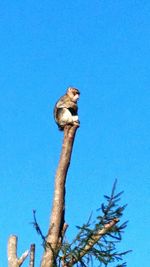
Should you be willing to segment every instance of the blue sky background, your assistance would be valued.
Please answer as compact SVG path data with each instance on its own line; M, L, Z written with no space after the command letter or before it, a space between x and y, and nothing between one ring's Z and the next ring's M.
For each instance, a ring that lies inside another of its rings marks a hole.
M53 108L56 101L65 91L67 87L71 85L80 89L79 113L81 124L76 137L71 164L68 175L67 186L66 219L69 225L68 236L73 237L76 231L75 225L80 225L87 220L92 210L96 210L103 200L103 195L110 193L114 180L118 178L118 192L124 190L122 204L129 203L123 219L129 221L120 250L133 249L133 253L126 256L128 267L148 266L150 259L149 239L150 211L150 162L149 158L150 150L150 140L149 136L150 124L150 1L130 0L122 1L118 0L66 1L43 0L5 1L0 0L0 95L0 179L1 183L0 202L0 266L7 266L7 258L6 254L7 240L10 234L16 234L19 238L18 251L19 255L35 241L37 247L36 256L36 266L38 266L42 254L41 241L32 227L32 209L37 209L37 217L43 232L47 232L53 192L54 177L60 153L63 134L58 131L53 119ZM28 260L22 265L28 267Z

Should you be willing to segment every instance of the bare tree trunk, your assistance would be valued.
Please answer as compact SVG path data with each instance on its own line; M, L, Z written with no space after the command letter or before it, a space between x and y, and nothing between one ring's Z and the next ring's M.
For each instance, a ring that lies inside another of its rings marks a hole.
M17 240L18 242L17 236L13 235L12 234L9 238L8 243L8 266L11 267L20 267L28 255L29 252L27 251L24 252L20 258L17 258Z
M30 249L30 258L29 267L34 267L35 257L35 244L31 244Z
M67 225L65 222L65 185L67 173L69 167L72 151L76 131L78 127L77 125L71 126L67 125L64 129L64 137L61 154L56 174L55 179L55 187L54 194L52 211L51 215L50 224L46 241L45 248L45 249L41 263L41 267L51 267L56 266L55 263L56 258L58 254L59 248L61 244L63 237L65 231L67 227Z

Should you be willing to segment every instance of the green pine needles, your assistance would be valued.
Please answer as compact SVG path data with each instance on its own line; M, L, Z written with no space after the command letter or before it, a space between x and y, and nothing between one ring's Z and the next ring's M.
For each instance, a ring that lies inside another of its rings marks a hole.
M98 210L99 214L96 219L95 222L91 222L92 216L90 216L88 222L80 227L78 225L78 233L74 240L70 243L67 242L66 238L65 238L60 250L58 258L58 266L70 267L71 266L81 266L85 267L94 266L107 266L111 263L117 263L123 260L123 256L131 251L118 252L117 248L119 243L122 239L122 235L127 225L127 221L121 224L120 221L124 211L127 205L121 206L119 204L123 192L115 194L116 189L117 179L114 184L112 189L111 196L104 196L105 200L105 204L104 202ZM114 265L117 267L125 267L126 263Z

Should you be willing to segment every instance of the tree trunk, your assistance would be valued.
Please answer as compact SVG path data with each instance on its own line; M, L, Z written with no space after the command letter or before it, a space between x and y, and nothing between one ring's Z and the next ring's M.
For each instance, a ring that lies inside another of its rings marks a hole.
M71 126L67 125L64 129L64 137L61 154L55 178L55 187L53 200L53 204L50 222L48 233L46 240L45 249L41 263L41 267L52 267L56 266L55 264L56 258L58 254L59 248L62 242L63 236L65 231L67 227L67 225L65 222L65 187L67 172L69 167L75 135L78 127L77 125Z
M18 242L17 236L13 235L12 234L9 238L8 243L8 266L11 267L20 267L28 255L29 252L27 251L24 252L20 258L17 258L17 240Z
M35 257L35 244L31 244L30 249L30 258L29 267L34 267Z

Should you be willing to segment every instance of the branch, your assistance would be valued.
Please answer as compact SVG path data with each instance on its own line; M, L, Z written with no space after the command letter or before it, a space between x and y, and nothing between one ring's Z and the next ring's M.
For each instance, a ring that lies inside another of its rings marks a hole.
M39 225L36 218L36 210L33 210L33 217L34 221L32 223L34 227L35 228L37 233L39 234L42 239L43 243L43 246L47 245L46 244L46 238L43 234Z
M9 238L8 243L8 266L11 267L20 267L27 257L29 253L29 251L28 250L24 252L20 258L17 258L17 240L18 242L17 236L13 235L12 234Z
M91 236L87 242L87 244L79 251L78 256L77 258L73 258L72 260L67 263L66 262L64 266L69 267L73 266L75 264L79 261L81 261L81 260L93 247L101 238L103 236L110 231L111 228L117 223L118 223L119 219L118 218L114 218L113 220L106 224L105 224L103 228L99 230L97 230L97 232L91 235ZM64 257L67 258L67 255Z
M64 129L64 137L61 154L56 174L55 179L55 187L53 200L53 204L49 228L48 233L46 240L46 245L44 254L42 259L41 266L42 267L50 267L54 266L56 258L58 254L60 245L61 245L62 241L65 221L65 188L66 178L68 170L70 163L73 145L76 132L78 125L70 126L71 125L66 125Z

